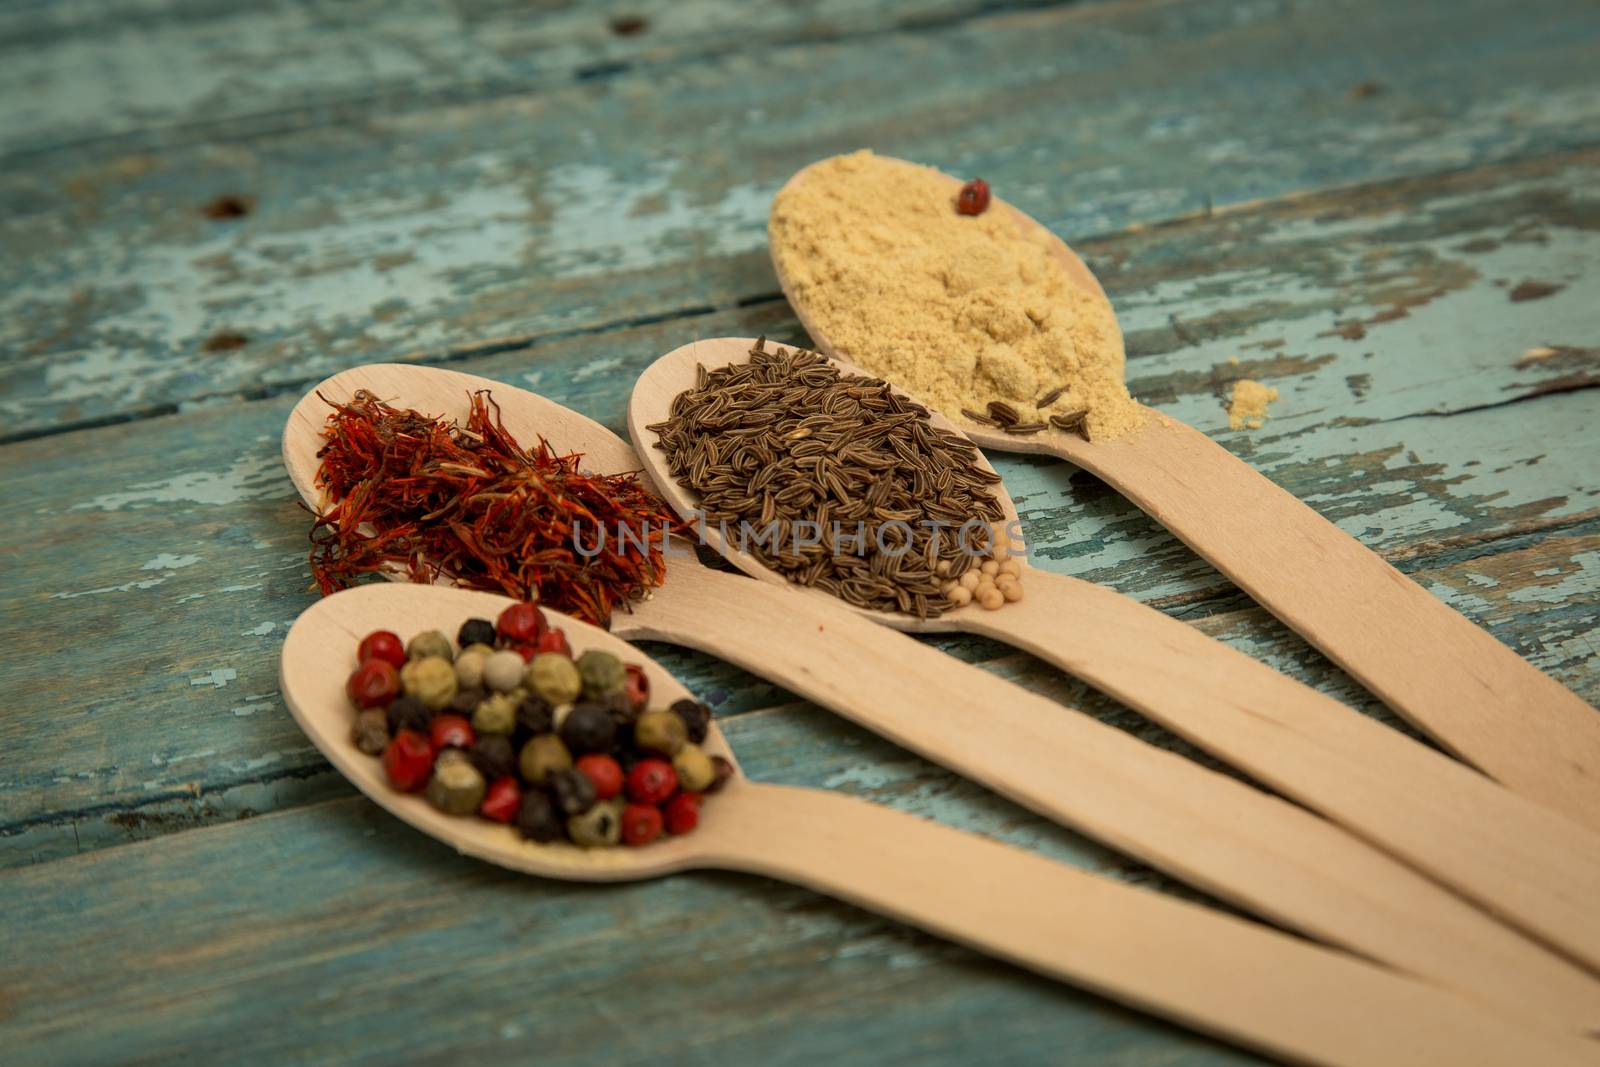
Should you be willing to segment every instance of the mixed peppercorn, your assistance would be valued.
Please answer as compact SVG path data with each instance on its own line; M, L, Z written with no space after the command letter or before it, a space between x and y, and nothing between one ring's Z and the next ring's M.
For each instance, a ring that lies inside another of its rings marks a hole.
M351 738L361 751L381 758L387 781L400 792L420 793L438 810L514 825L524 837L541 844L565 839L584 847L649 844L664 833L683 834L696 828L702 797L721 788L733 773L732 763L701 748L709 729L710 709L694 700L679 700L667 709L649 710L649 679L641 668L595 648L574 657L565 635L531 602L508 606L495 622L475 617L463 623L453 641L439 630L420 633L406 643L389 630L370 633L361 642L345 691L357 712Z

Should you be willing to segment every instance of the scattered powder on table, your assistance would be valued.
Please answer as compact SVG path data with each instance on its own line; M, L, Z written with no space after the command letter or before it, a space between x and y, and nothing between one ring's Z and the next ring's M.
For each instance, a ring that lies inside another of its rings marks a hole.
M842 357L897 384L959 423L963 408L983 412L990 401L1005 401L1021 411L1024 421L1087 412L1083 427L1092 441L1118 437L1141 424L1142 412L1125 387L1123 342L1112 311L1104 300L1074 284L1053 254L1048 234L1019 229L1015 212L997 200L979 215L961 215L954 208L959 184L933 169L863 151L813 164L803 181L787 186L774 201L769 227L774 255L796 301Z
M1268 405L1279 398L1278 390L1251 379L1240 379L1234 382L1231 401L1228 409L1230 430L1262 428L1266 418Z

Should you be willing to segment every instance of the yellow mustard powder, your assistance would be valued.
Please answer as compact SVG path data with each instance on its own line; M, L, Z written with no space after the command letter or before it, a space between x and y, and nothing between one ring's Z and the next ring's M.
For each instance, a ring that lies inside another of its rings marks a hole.
M1241 379L1234 382L1231 401L1228 409L1230 429L1260 429L1267 418L1267 406L1280 397L1277 389L1251 379Z
M1051 251L1048 235L1021 230L1012 211L996 200L981 215L963 216L955 210L956 185L936 170L862 151L820 162L776 197L768 224L772 249L796 303L842 358L898 385L959 423L963 407L982 413L990 400L1005 400L1028 421L1087 410L1085 425L1091 441L1115 438L1138 426L1144 415L1125 387L1123 341L1112 311L1103 299L1073 283ZM1067 391L1041 411L1034 403L1062 385Z

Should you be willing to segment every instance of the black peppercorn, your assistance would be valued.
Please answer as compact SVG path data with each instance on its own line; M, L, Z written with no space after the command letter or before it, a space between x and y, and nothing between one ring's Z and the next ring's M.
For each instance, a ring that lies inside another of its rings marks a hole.
M563 836L565 826L563 818L558 814L549 796L541 790L531 790L524 794L516 818L516 826L523 836L536 842L547 843Z
M609 751L616 732L616 726L610 713L605 706L597 703L584 702L575 705L562 722L559 733L563 741L574 755Z
M710 757L713 770L713 780L711 785L706 788L705 793L715 793L721 790L736 773L734 766L728 759L719 755L714 755Z
M493 621L480 618L472 618L463 623L458 632L457 643L460 648L465 649L475 644L483 644L492 648L496 646L496 630Z
M488 693L480 688L459 690L449 705L449 712L469 719L479 704L488 697Z
M426 735L434 715L418 698L410 695L402 695L394 700L389 706L386 714L390 735L398 734L401 730L410 730Z
M500 734L479 734L468 752L469 758L487 781L492 782L516 772L516 754L510 739Z
M684 722L687 732L688 740L696 744L702 743L708 734L711 712L706 704L689 699L681 699L670 706L670 710L677 714Z
M594 806L598 798L593 781L586 775L573 768L550 773L547 784L559 812L569 816L582 814Z
M519 703L516 715L517 726L516 735L520 740L534 735L550 732L553 727L553 710L550 704L537 696L528 696Z
M631 702L626 692L617 692L605 696L594 702L606 708L617 728L629 727L635 722L640 713Z

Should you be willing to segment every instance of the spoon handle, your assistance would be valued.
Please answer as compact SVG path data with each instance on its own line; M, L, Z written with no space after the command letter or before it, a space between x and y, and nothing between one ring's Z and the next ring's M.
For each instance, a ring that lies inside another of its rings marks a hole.
M1340 1067L1422 1064L1481 1065L1592 1063L1590 1044L1578 1038L1527 1030L1468 999L1244 920L1050 861L1030 852L845 795L795 787L741 783L702 827L701 859L708 865L751 872L806 886L1048 976L1291 1061Z
M1600 831L1600 712L1412 581L1368 548L1196 429L1153 412L1146 426L1133 435L1103 444L1057 443L1056 452L1109 483L1422 731L1505 785Z
M700 649L759 674L1064 825L1080 830L1210 893L1287 926L1562 1026L1583 1030L1600 1024L1600 985L1582 970L1507 928L1424 876L1334 825L1292 804L1153 745L855 614L823 597L691 564L675 566L663 591L613 620L613 633L628 639L656 639Z
M995 612L961 612L963 628L1025 649L1089 683L1282 793L1321 813L1567 953L1600 971L1600 836L1465 766L1172 617L1099 585L1031 569L1025 577L1026 598Z

